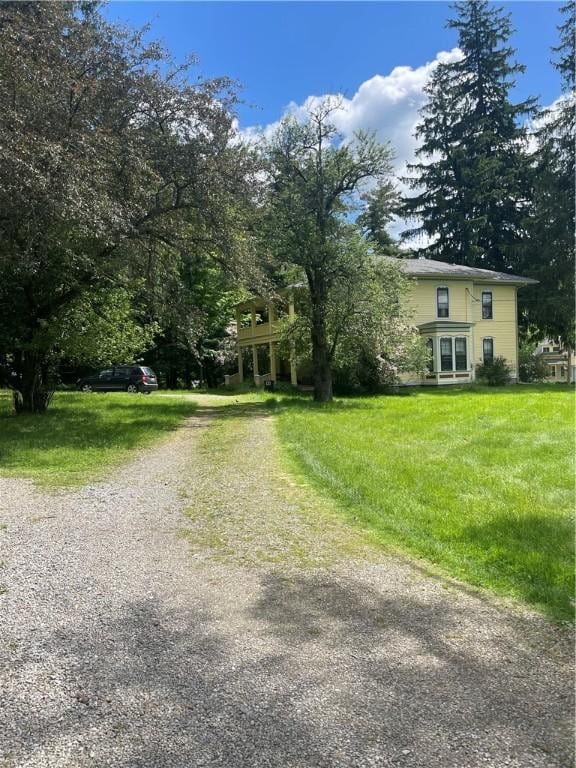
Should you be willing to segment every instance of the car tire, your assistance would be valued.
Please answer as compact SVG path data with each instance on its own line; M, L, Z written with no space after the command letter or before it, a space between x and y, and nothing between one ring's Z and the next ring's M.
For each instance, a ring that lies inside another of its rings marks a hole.
M151 394L151 390L145 390L141 393L145 395L149 395Z
M129 384L126 389L127 392L133 394L138 393L139 390L136 384Z
M84 393L91 393L94 391L93 390L92 386L88 384L85 384L81 386L80 390Z

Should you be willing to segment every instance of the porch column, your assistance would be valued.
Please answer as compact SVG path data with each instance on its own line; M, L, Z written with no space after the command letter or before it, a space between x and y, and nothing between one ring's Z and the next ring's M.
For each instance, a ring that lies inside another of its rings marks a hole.
M291 385L296 387L298 383L297 378L297 373L295 349L293 340L290 344L290 375Z
M290 341L290 377L291 385L296 387L298 383L297 378L297 373L295 349L294 341ZM294 321L295 316L294 297L293 293L290 293L289 298L289 318L290 322Z
M257 348L255 344L252 345L253 367L253 372L255 377L259 375L258 365L258 361Z
M242 349L238 343L238 365L239 383L243 383L243 360Z
M276 363L275 348L275 344L272 340L269 344L270 370L271 380L275 382L276 380Z

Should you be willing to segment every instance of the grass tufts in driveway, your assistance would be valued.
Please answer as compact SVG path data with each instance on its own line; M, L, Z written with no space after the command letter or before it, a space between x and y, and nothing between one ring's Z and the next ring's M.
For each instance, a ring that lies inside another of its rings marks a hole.
M558 619L569 620L573 613L573 540L574 477L573 458L574 392L565 386L526 386L497 389L422 390L402 392L394 396L343 399L321 406L288 397L276 403L278 430L296 471L336 498L349 518L373 530L381 542L429 560L457 578L527 602Z
M29 478L43 485L63 486L76 485L100 478L111 466L126 458L131 450L141 447L175 427L195 410L195 403L187 398L131 395L124 393L86 394L57 392L48 411L43 415L13 414L9 392L0 392L0 475Z

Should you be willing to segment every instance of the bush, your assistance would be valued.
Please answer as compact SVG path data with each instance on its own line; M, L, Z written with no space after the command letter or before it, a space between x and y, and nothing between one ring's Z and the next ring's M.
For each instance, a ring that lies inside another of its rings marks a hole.
M550 375L549 366L541 355L535 355L533 348L522 345L520 349L519 354L519 377L521 382L539 382L544 380Z
M397 383L398 379L396 368L384 357L373 353L368 349L362 348L354 359L348 359L345 364L337 362L333 368L333 385L335 393L342 395L348 395L357 393L374 394L384 392L389 387Z
M499 386L504 385L510 382L511 370L504 357L497 357L490 363L483 363L479 365L476 370L476 377L491 386Z

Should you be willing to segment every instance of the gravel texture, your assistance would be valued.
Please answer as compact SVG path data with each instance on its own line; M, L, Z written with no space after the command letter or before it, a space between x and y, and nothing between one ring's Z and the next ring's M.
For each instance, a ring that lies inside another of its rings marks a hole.
M23 481L0 478L0 585L0 767L189 768L193 766L297 768L384 766L435 768L572 766L572 724L571 643L567 632L538 617L430 575L404 559L373 550L365 536L349 530L311 490L293 483L281 470L272 420L256 407L219 407L217 398L205 398L203 408L178 431L143 453L103 483L72 491L46 492Z

